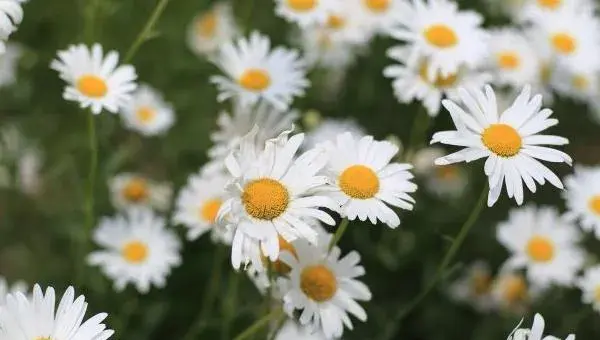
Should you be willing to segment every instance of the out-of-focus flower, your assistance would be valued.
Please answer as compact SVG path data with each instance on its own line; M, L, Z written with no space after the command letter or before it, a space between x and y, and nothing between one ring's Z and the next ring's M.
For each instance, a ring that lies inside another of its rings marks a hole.
M360 7L355 5L357 3L350 1L343 1L341 6L335 13L330 14L325 24L320 27L327 33L329 38L334 42L337 42L351 44L358 47L366 46L373 36L374 35L374 31L365 20L365 16L361 12Z
M229 42L238 35L238 28L235 22L230 3L221 2L216 4L206 11L196 15L188 27L187 38L188 45L191 50L199 56L203 57L210 56L218 50L224 43Z
M14 295L18 293L26 294L28 290L28 285L23 281L19 281L15 282L10 286L6 278L0 275L0 308L6 304L6 298L8 294Z
M539 73L541 72L540 60L536 52L531 44L528 40L519 30L511 28L503 28L491 32L490 41L490 54L488 64L493 73L494 78L494 82L500 85L508 85L519 89L526 85L536 81L540 77Z
M456 101L459 97L457 91L460 87L467 87L480 88L493 79L489 73L473 69L467 66L463 66L457 69L456 73L450 73L445 76L438 72L434 79L428 76L429 68L427 59L422 58L411 64L408 59L411 52L406 46L391 48L388 52L389 57L400 63L384 68L384 75L393 79L392 85L394 90L394 94L401 103L409 103L416 99L421 100L429 115L433 117L437 116L441 106L441 102L444 97L448 97Z
M341 251L338 247L334 247L328 252L328 239L325 235L316 245L311 244L302 238L292 242L296 253L283 252L280 259L292 269L286 277L278 279L278 284L284 289L283 302L286 313L292 318L296 309L301 309L300 325L308 326L311 331L321 330L326 338L340 338L343 333L344 325L352 330L352 325L348 313L353 315L363 322L368 318L365 310L355 301L367 301L371 299L371 293L368 286L355 279L365 274L364 268L359 265L360 256L355 250L341 258Z
M491 15L495 15L504 16L514 20L521 14L523 6L528 0L484 0L485 4L485 8L489 10L486 12Z
M304 53L304 57L309 67L318 67L326 69L345 69L354 62L357 53L355 45L333 37L332 33L325 29L320 27L305 28L298 33L298 39L302 47Z
M494 91L490 86L485 86L485 92L479 89L458 89L464 108L449 100L444 100L443 104L450 114L457 130L437 132L433 135L431 143L441 143L463 147L462 150L435 160L437 165L445 165L464 161L469 162L487 157L484 170L488 177L489 187L488 206L492 206L498 199L505 183L508 195L521 205L524 199L523 181L531 193L536 191L536 182L543 186L546 180L558 188L563 189L562 182L555 174L538 160L560 163L564 162L570 165L572 161L571 157L565 153L543 145L564 145L569 143L565 137L537 134L549 127L558 124L558 120L549 118L553 111L549 109L541 109L542 95L531 96L531 88L527 85L509 109L499 113Z
M543 317L539 314L535 314L533 324L531 329L524 328L520 328L521 324L523 320L521 320L514 330L508 336L507 340L561 340L553 336L543 336L544 329L545 325ZM575 334L571 334L564 340L575 340Z
M307 133L304 145L305 150L315 147L317 145L328 141L335 142L337 136L345 132L349 133L356 138L361 138L366 134L364 129L354 120L351 118L340 119L336 118L327 118Z
M15 184L19 190L28 195L35 195L39 193L42 186L40 172L42 165L42 155L40 150L32 145L22 133L19 128L13 125L8 125L0 131L0 188L5 187L13 187Z
M480 311L488 311L494 306L490 295L493 279L489 266L485 262L479 261L469 266L462 277L450 285L449 293L451 297L458 301L471 304L474 308Z
M596 167L585 167L579 166L575 168L575 173L565 178L566 189L563 194L568 210L564 217L572 221L579 221L583 230L590 232L594 232L596 238L600 239L600 168Z
M477 12L469 11L459 11L457 3L447 0L416 0L411 3L410 11L399 20L399 25L390 30L390 36L407 43L410 52L407 59L409 65L415 65L422 58L427 59L427 68L425 73L430 81L434 81L438 76L447 77L458 72L460 67L465 65L472 68L482 63L487 53L487 33L480 27L483 19Z
M276 14L291 22L293 22L304 28L307 27L325 23L329 15L341 7L341 0L276 0L275 10Z
M256 268L263 268L262 255L266 256L272 261L277 261L279 254L279 235L289 243L299 237L315 243L318 233L302 219L312 217L331 225L336 223L329 214L318 208L324 207L334 210L338 209L337 203L325 196L315 193L316 189L325 185L328 178L317 174L325 165L326 159L321 149L314 149L294 158L304 138L303 134L290 135L291 131L284 132L278 137L267 142L264 148L257 147L255 138L259 128L255 128L243 138L238 149L234 150L227 158L225 162L228 170L234 179L227 187L227 199L219 209L218 220L234 230L231 261L234 268L238 269L242 263L247 264L251 262Z
M0 87L9 86L15 83L18 63L21 57L22 53L22 49L19 45L12 43L6 44L6 50L4 54L0 55Z
M392 228L399 226L400 219L395 211L391 209L388 205L408 210L412 210L415 200L408 194L416 191L417 186L410 181L414 176L407 170L412 168L411 164L389 163L398 151L398 147L386 141L375 141L372 136L355 136L347 132L337 136L336 140L323 143L320 147L324 148L328 155L329 161L323 172L328 178L331 186L324 189L323 193L336 201L341 207L341 214L350 220L359 219L363 221L368 220L375 225L378 219Z
M518 314L524 312L534 296L534 288L529 285L525 277L521 274L515 271L509 270L504 270L499 273L492 283L491 293L491 297L495 308L503 311L507 311Z
M118 65L119 55L117 51L111 51L104 55L102 45L94 44L91 49L81 43L80 45L71 45L67 50L59 51L58 58L52 61L51 66L67 84L63 94L64 99L78 102L82 108L90 107L93 114L98 114L104 109L115 114L131 100L133 91L137 88L136 80L137 75L133 66L129 65Z
M275 336L275 340L325 340L327 339L321 331L311 331L308 327L304 327L298 324L293 320L288 320L282 327Z
M520 0L521 6L516 14L513 18L519 21L531 22L535 23L550 15L562 12L587 13L593 13L596 7L596 6L593 0Z
M104 249L90 253L87 259L88 263L93 266L99 266L103 273L114 281L115 290L122 291L128 283L132 283L140 293L147 293L153 285L162 289L166 284L166 279L173 267L181 264L180 251L181 244L175 233L171 230L166 229L166 224L164 219L155 215L149 208L130 208L124 214L111 218L103 218L93 234L93 240Z
M527 206L511 210L508 220L499 224L497 231L497 240L512 254L502 267L509 270L513 269L526 268L528 280L534 285L545 288L553 284L564 286L571 286L574 282L577 273L583 265L585 260L584 253L578 244L581 238L579 230L572 224L561 218L556 209L551 207L538 208L534 206Z
M25 339L54 339L77 340L106 340L114 334L114 330L108 330L102 322L108 316L105 312L97 314L90 318L83 320L88 305L83 295L76 297L73 287L68 287L61 299L57 310L55 303L55 292L52 287L48 287L44 295L40 286L36 284L31 297L27 297L21 293L9 294L6 298L6 304L0 314L0 339L4 340Z
M445 151L441 148L435 147L431 147L418 150L412 161L415 168L415 173L420 176L424 177L426 190L441 197L448 197L455 198L460 196L466 190L468 183L468 175L466 170L462 165L454 164L439 166L434 164L435 159L443 156Z
M593 309L600 313L600 266L597 265L586 269L582 277L578 279L577 285L582 292L582 301L583 303L592 305Z
M227 244L231 244L232 235L227 228L220 226L216 223L217 214L225 198L225 188L231 177L221 174L206 174L201 171L199 174L194 174L189 177L186 185L181 191L176 201L176 206L173 221L175 223L184 225L188 229L187 234L187 239L191 241L210 231L212 240L216 242Z
M166 182L157 182L139 174L129 173L121 173L112 178L109 183L109 187L111 194L111 200L116 209L120 210L132 207L147 206L163 212L169 207L172 194L172 189L170 184Z
M600 91L600 73L598 70L594 71L583 69L582 70L564 67L558 67L552 74L551 84L554 90L559 94L573 99L586 104L596 100L597 96Z
M23 18L23 10L21 4L26 1L20 0L0 0L0 53L4 53L6 50L6 46L5 42L13 32L17 31L17 26L22 22Z
M400 21L411 14L411 9L407 0L347 0L349 6L357 6L359 15L361 15L366 27L378 33L386 33Z
M214 62L227 76L211 76L211 82L217 85L220 92L217 99L223 101L232 98L237 99L242 106L253 105L262 99L281 110L286 110L295 96L303 96L310 83L306 78L305 62L296 50L291 50L281 47L271 48L271 43L268 37L257 32L253 32L248 39L244 38L239 39L234 43L225 43L219 50L218 56L214 57Z
M121 111L121 115L127 128L140 133L146 136L153 136L163 134L172 127L175 121L175 115L172 106L164 101L162 95L152 88L146 85L142 85L134 94L132 99Z

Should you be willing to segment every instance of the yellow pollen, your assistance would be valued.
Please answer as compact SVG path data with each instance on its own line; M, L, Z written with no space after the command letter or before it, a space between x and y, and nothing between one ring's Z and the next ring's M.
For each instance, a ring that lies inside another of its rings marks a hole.
M527 285L525 281L521 276L517 275L513 275L505 279L504 284L502 295L509 304L513 304L525 300L527 296Z
M218 22L218 17L216 11L211 10L201 16L198 20L196 24L196 31L198 35L205 38L209 38L214 36L215 34Z
M139 202L143 201L148 198L149 194L149 189L147 183L144 179L140 178L133 178L127 183L123 189L123 196L128 200L134 202Z
M380 13L385 11L389 8L390 2L390 0L364 0L365 5L372 11L375 12Z
M318 0L287 0L287 3L289 7L296 11L301 12L305 12L309 11L313 9L317 6Z
M289 194L286 188L279 182L275 180L267 178L263 178L252 181L246 185L242 194L242 199L246 212L253 217L262 220L272 220L280 216L286 209L289 203Z
M594 195L589 201L589 207L591 211L600 216L600 195Z
M284 251L288 251L289 252L295 257L297 257L297 253L296 253L295 249L290 242L286 241L285 239L280 236L278 236L279 241L280 253ZM291 269L288 265L283 262L279 260L278 260L273 263L273 269L278 273L282 275L288 274L291 270Z
M540 236L534 236L528 241L526 249L528 255L533 261L538 262L547 262L551 261L554 257L554 246L551 240L546 237Z
M97 76L88 74L80 77L77 81L76 87L82 94L88 97L95 98L101 98L105 96L108 91L107 83L101 78Z
M304 268L300 276L300 288L309 298L317 302L324 302L330 300L335 294L337 290L337 279L330 269L323 265L315 265Z
M424 35L427 41L431 44L439 48L449 48L455 46L458 42L458 38L456 34L453 29L443 24L436 24L431 26L424 31Z
M363 165L353 165L344 170L339 177L339 185L342 191L349 196L356 199L368 199L374 197L379 192L380 184L379 179L374 171Z
M572 83L575 88L579 90L586 90L589 86L589 82L587 77L583 75L577 75L572 78Z
M269 75L265 70L259 69L255 69L251 68L243 72L239 80L239 84L246 89L252 91L258 92L266 89L271 84L271 79Z
M506 124L492 124L483 131L481 138L484 145L491 151L497 155L503 157L511 157L518 154L522 146L522 139L518 132L512 127Z
M451 181L457 178L459 173L459 170L457 166L453 165L447 165L445 166L439 166L435 168L435 171L436 177L442 180L447 181Z
M497 58L498 64L501 68L506 69L513 70L518 68L520 64L520 59L519 57L516 53L512 52L504 52L499 54L498 54Z
M145 106L144 107L140 107L136 112L136 116L139 121L145 124L150 122L153 121L156 116L156 111L149 107Z
M428 67L429 67L427 62L423 62L420 66L419 71L420 76L422 80L433 85L438 88L448 88L454 86L458 79L458 74L450 74L446 76L442 76L439 72L437 73L434 82L430 81L428 75Z
M551 37L551 41L554 48L557 52L564 55L568 55L573 53L576 49L577 45L575 39L570 35L566 33L557 33Z
M329 15L327 22L327 27L331 29L336 29L334 30L340 29L345 26L346 21L343 17L336 15Z
M491 277L488 273L484 272L478 272L473 275L471 279L472 290L475 296L480 296L486 294L490 289L492 281Z
M131 241L124 246L122 250L122 255L125 260L133 264L138 264L145 261L148 255L148 247L144 243L137 241Z
M53 340L49 337L38 337L34 340Z
M557 9L561 4L562 0L537 0L538 5L541 7L543 7L549 9Z
M205 201L201 208L199 209L201 218L211 223L214 223L216 219L219 210L222 204L222 200L220 199L210 199L206 201Z

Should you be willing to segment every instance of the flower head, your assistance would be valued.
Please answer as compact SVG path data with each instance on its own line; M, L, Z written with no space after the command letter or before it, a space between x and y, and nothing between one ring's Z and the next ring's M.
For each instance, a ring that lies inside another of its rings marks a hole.
M121 115L127 128L140 133L146 136L153 136L163 134L172 127L175 121L175 115L172 106L164 101L161 94L152 88L146 85L142 85L133 95L132 99L121 111Z

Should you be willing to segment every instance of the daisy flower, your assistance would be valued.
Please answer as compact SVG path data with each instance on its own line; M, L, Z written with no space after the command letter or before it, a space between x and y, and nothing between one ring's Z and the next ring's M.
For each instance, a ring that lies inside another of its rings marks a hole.
M308 132L307 132L304 144L304 149L310 149L319 144L329 141L334 142L339 134L347 132L358 138L360 138L366 135L364 128L359 125L353 118L327 118L321 122L314 128Z
M106 329L106 325L102 321L107 318L107 313L100 313L84 320L84 316L88 305L83 295L76 297L73 287L69 287L61 298L57 310L55 300L55 290L49 286L44 294L40 286L36 284L31 297L27 297L21 293L9 294L6 298L6 304L0 313L0 339L4 340L25 339L96 340L107 340L114 334L113 330Z
M348 0L351 6L353 5L359 7L358 11L362 17L367 27L372 28L375 32L386 33L396 24L403 19L406 20L405 16L409 15L411 8L406 0Z
M115 290L122 291L129 282L134 285L139 292L148 293L152 285L162 289L166 284L166 279L173 267L177 266L181 263L180 252L181 243L173 231L166 228L165 220L157 216L149 208L130 208L121 215L110 218L103 218L93 233L93 241L104 249L90 253L86 261L93 266L99 266L103 273L114 281Z
M525 277L521 274L515 271L505 270L499 273L492 283L491 290L491 298L495 307L501 310L516 313L520 313L524 312L531 301L533 293L533 287L530 287Z
M536 23L549 15L563 11L593 13L596 6L592 0L521 0L522 4L519 13L514 17L520 21L524 21Z
M218 213L218 219L229 228L234 230L231 261L234 268L239 269L240 265L249 263L258 268L262 268L262 256L267 256L272 262L278 259L280 249L279 236L288 242L300 237L316 243L318 233L303 219L311 217L315 218L334 226L335 222L329 214L318 209L322 207L338 210L336 203L328 197L313 193L316 189L326 184L327 178L316 174L325 166L326 160L322 151L317 148L294 158L304 138L303 134L290 135L291 131L286 131L276 138L268 141L263 149L256 146L255 138L259 128L255 128L242 139L239 147L225 161L228 170L233 177L233 181L227 186L227 198Z
M6 50L6 46L4 42L8 39L11 34L17 30L17 26L22 22L23 18L23 12L22 5L23 1L15 0L0 0L0 53L4 53Z
M490 55L488 63L493 73L495 81L500 85L507 85L520 88L535 81L540 76L539 73L541 69L540 61L536 52L529 41L521 32L516 29L508 28L493 30L490 36Z
M492 275L489 266L484 262L479 261L470 265L463 276L456 281L450 286L449 291L450 296L457 301L469 303L476 309L480 311L485 311L490 310L493 306L492 301L490 297L490 293L492 281Z
M220 92L217 99L223 101L232 98L236 98L242 106L253 105L262 99L270 103L279 110L286 110L295 96L302 96L310 83L306 78L305 62L296 50L290 50L280 47L271 50L271 43L268 37L257 32L253 32L248 39L242 38L233 43L225 43L220 49L218 55L213 61L227 76L211 76L211 82L215 84Z
M468 184L468 174L465 168L457 164L452 164L440 166L434 164L435 159L444 156L444 150L437 147L431 147L418 150L412 161L416 174L425 178L425 188L430 192L442 197L460 197L466 189Z
M18 293L26 294L28 290L27 284L23 281L19 281L15 282L10 286L6 278L0 275L0 307L6 305L6 297L10 294L14 295Z
M407 194L417 191L417 186L409 181L414 177L408 170L412 168L410 164L390 163L391 159L398 153L398 147L388 141L375 141L372 136L359 137L348 133L338 135L335 142L324 142L321 147L326 151L329 157L328 165L323 172L328 178L331 186L324 189L323 193L338 202L341 207L341 215L351 220L359 219L363 221L368 219L372 224L376 224L378 220L393 228L399 226L400 220L396 212L387 205L408 210L412 210L415 200Z
M436 160L436 165L445 165L464 161L469 162L482 158L487 158L484 168L485 173L488 177L489 187L488 206L492 206L498 199L504 183L509 197L513 197L520 206L524 199L523 181L531 192L536 192L536 182L543 186L546 180L558 188L563 189L562 183L556 175L538 160L571 164L573 160L563 152L543 145L563 145L569 143L565 137L537 134L554 125L558 124L558 120L549 118L552 113L551 109L541 109L542 96L538 94L532 98L530 86L526 86L509 109L499 113L494 92L490 86L486 86L484 91L477 89L458 89L464 108L449 100L444 100L443 104L450 114L457 130L437 132L433 135L431 143L440 143L464 147L464 149Z
M553 336L543 336L544 329L545 325L543 317L539 314L536 313L534 317L534 321L531 329L521 328L520 327L523 320L521 320L514 330L508 336L507 340L561 340ZM564 340L575 340L575 334L571 334Z
M593 309L598 312L600 312L600 266L598 265L586 269L582 277L578 279L577 285L582 292L582 301L583 303L592 305Z
M572 221L578 221L582 228L588 232L593 231L596 237L600 239L600 168L596 167L587 167L577 166L575 170L574 174L565 178L566 189L563 194L564 199L566 200L567 210L565 217Z
M110 51L104 57L102 45L95 43L91 49L81 43L80 45L71 45L67 50L59 51L58 58L52 61L51 66L67 84L63 94L64 99L79 102L82 108L90 107L93 114L98 114L104 109L115 114L127 104L137 86L135 82L137 77L134 67L130 65L118 65L119 54L115 51Z
M492 80L490 73L475 70L465 66L458 68L456 73L450 73L445 76L438 72L432 79L429 75L429 64L426 59L421 59L412 64L408 60L410 52L406 47L396 47L388 50L388 56L400 63L385 68L383 74L387 77L393 79L392 85L394 90L394 94L401 103L409 103L416 99L421 100L427 111L431 117L435 117L439 112L441 106L441 102L444 97L448 97L456 100L458 97L457 89L461 87L481 87Z
M552 284L563 286L568 286L572 285L576 275L583 265L585 260L584 255L578 244L581 238L580 233L576 227L560 217L556 209L550 207L538 208L532 205L511 210L508 221L500 223L497 229L497 240L512 254L503 266L507 269L513 269L526 268L528 280L533 284L539 287L546 287Z
M274 339L277 340L325 340L327 339L322 332L313 332L309 329L298 324L293 320L287 320L278 332Z
M481 63L487 54L487 36L481 25L483 19L478 13L471 11L460 11L456 3L448 0L413 0L408 15L404 15L398 26L390 30L390 36L407 43L410 48L410 53L408 57L408 65L416 65L419 58L427 58L427 77L433 81L439 73L443 78L458 72L460 66L465 65L469 67L474 67Z
M257 105L250 107L244 107L238 104L234 106L232 113L225 111L221 112L217 119L217 130L211 133L210 138L214 145L208 149L208 154L210 161L204 166L203 170L208 173L212 173L224 171L224 161L231 151L238 147L240 142L241 138L251 131L254 126L260 126L261 128L257 133L255 140L258 146L263 146L266 141L277 136L294 124L299 117L299 113L295 110L287 111L282 111L264 102L262 102Z
M321 330L327 339L340 338L343 333L344 325L349 329L353 328L348 312L364 322L367 318L367 313L356 301L368 301L372 298L368 286L355 279L365 274L364 268L359 265L360 255L354 251L341 258L341 250L335 246L328 254L326 242L319 242L319 246L313 245L303 239L299 239L293 243L296 252L296 257L288 252L283 252L281 258L291 269L287 277L279 279L278 284L288 289L284 292L283 303L285 312L292 318L296 309L301 309L299 320L300 324L309 327L312 331Z
M23 52L21 47L13 43L8 43L6 47L4 54L0 55L0 87L9 86L14 84L16 80L16 75L19 61Z
M121 173L112 178L109 182L109 186L112 204L119 210L125 209L134 206L146 206L151 207L157 210L163 211L169 208L172 193L172 189L169 183L165 182L156 182L140 174L128 173Z
M365 47L374 35L375 31L369 25L359 6L356 6L356 2L348 1L343 1L342 6L328 16L327 21L319 27L324 30L328 37L334 43L338 43L351 44L357 47Z
M322 24L326 22L329 14L338 9L341 5L341 0L275 0L276 4L275 9L276 14L290 22L294 22L303 28L318 24Z
M235 21L230 3L220 2L211 7L210 9L195 16L188 28L187 35L187 42L190 49L197 55L202 57L211 55L217 51L223 44L230 41L238 35L238 28Z
M161 94L151 87L143 84L133 95L132 99L121 111L121 115L127 128L140 133L146 136L153 136L163 134L172 127L175 121L175 114L172 106L165 102Z
M320 27L312 27L303 29L298 32L298 39L303 49L305 61L309 67L320 67L326 69L345 69L355 61L356 57L356 46L345 41L334 38L332 33L327 30Z
M177 198L173 221L174 223L184 225L187 229L187 239L191 241L196 239L209 231L211 232L211 237L214 242L218 242L226 244L231 244L231 234L224 228L216 224L216 220L217 214L225 198L225 188L231 177L221 174L217 174L207 175L201 171L189 177L186 186L182 189Z
M571 69L564 67L559 67L552 75L551 84L554 90L559 94L576 100L583 103L588 103L596 99L597 95L600 91L600 72L596 71L591 71L583 69Z
M42 186L40 172L42 164L42 155L40 150L32 144L22 133L19 128L13 125L9 125L0 130L0 188L4 187L7 188L12 187L16 184L17 188L26 195L35 195L39 193Z

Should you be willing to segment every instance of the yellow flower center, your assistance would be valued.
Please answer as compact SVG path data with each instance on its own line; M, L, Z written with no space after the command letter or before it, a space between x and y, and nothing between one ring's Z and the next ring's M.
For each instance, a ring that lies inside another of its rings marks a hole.
M97 76L88 74L80 77L77 81L76 87L82 94L88 97L95 98L100 98L105 96L108 91L107 83L101 78Z
M548 84L550 81L552 77L552 73L553 71L551 65L547 63L543 63L541 67L540 68L540 79L543 84Z
M554 257L555 250L553 242L549 238L542 236L534 236L528 241L526 249L528 255L533 261L538 262L547 262L551 261Z
M280 236L278 236L279 242L280 252L287 251L291 253L294 257L297 257L297 253L296 253L295 249L290 242L286 241L285 239ZM291 270L291 269L288 265L283 262L279 260L278 260L273 263L273 269L278 273L282 275L288 274Z
M265 70L259 69L255 69L251 68L243 72L239 80L239 84L246 89L252 91L258 92L266 89L271 84L271 79L269 75Z
M318 0L287 0L287 3L289 7L296 11L300 12L304 12L309 11L313 9L317 6L318 2Z
M49 337L36 337L36 339L34 340L53 340Z
M572 83L575 88L582 91L585 90L589 87L589 83L588 78L584 75L575 75L572 79Z
M242 194L242 199L246 212L253 217L262 220L272 220L280 216L286 209L289 203L289 194L286 188L279 182L275 180L267 178L263 178L252 181L246 185Z
M125 186L123 190L123 196L128 200L134 202L139 202L143 201L148 198L149 194L149 190L147 182L143 179L139 178L132 178Z
M521 276L517 275L513 275L505 279L503 289L502 296L509 304L513 304L526 299L527 295L527 285L525 281Z
M389 7L390 3L390 0L364 0L364 3L371 11L379 13L386 11Z
M453 29L443 24L436 24L429 27L424 31L424 35L427 41L431 44L439 48L449 48L455 46L458 42L458 38L456 34Z
M446 88L453 87L456 83L458 79L458 74L450 74L446 76L443 76L438 72L433 82L429 80L428 75L428 67L429 67L427 62L422 62L419 69L419 74L422 80L433 85L434 86L441 89Z
M148 255L148 247L144 243L137 241L131 241L124 246L122 250L122 255L125 260L133 264L138 264L145 261Z
M204 203L200 209L200 215L202 219L211 223L214 223L216 219L219 210L222 204L222 200L217 198L213 199L210 199L204 202Z
M341 16L335 15L329 15L328 19L327 20L327 27L331 29L337 30L342 28L345 26L346 22L345 18Z
M482 142L488 149L497 155L503 157L511 157L519 153L522 146L522 139L518 132L511 126L506 124L492 124L482 132Z
M562 0L537 0L538 5L541 7L543 7L549 9L554 9L559 8L557 7L561 5Z
M517 53L513 52L510 52L506 51L508 52L499 53L497 57L497 61L499 66L504 69L506 69L513 70L518 68L520 64L520 59Z
M145 107L140 107L136 112L136 116L139 121L144 124L149 123L155 119L156 115L156 111L153 109L149 107L143 106Z
M597 302L600 302L600 285L596 287L594 291L594 297Z
M360 199L368 199L374 197L379 192L380 184L379 179L373 170L363 165L353 165L343 171L339 178L339 186L344 193L353 198Z
M566 33L557 33L551 37L551 41L554 48L559 54L567 55L571 54L575 51L577 46L576 41L572 36Z
M600 216L600 195L594 195L589 201L589 207L592 212Z
M458 176L459 174L459 170L458 166L452 165L447 165L445 166L439 166L435 168L435 171L436 177L444 181L451 181L455 180Z
M492 280L491 276L486 272L477 272L472 276L471 280L472 290L475 296L479 296L483 295L489 292L491 286Z
M330 300L335 294L337 290L337 279L330 269L323 265L315 265L304 268L300 276L300 289L311 299L318 302L324 302Z
M214 36L215 34L218 22L218 17L216 11L212 10L200 16L197 22L196 27L196 31L198 35L205 38L209 38Z

